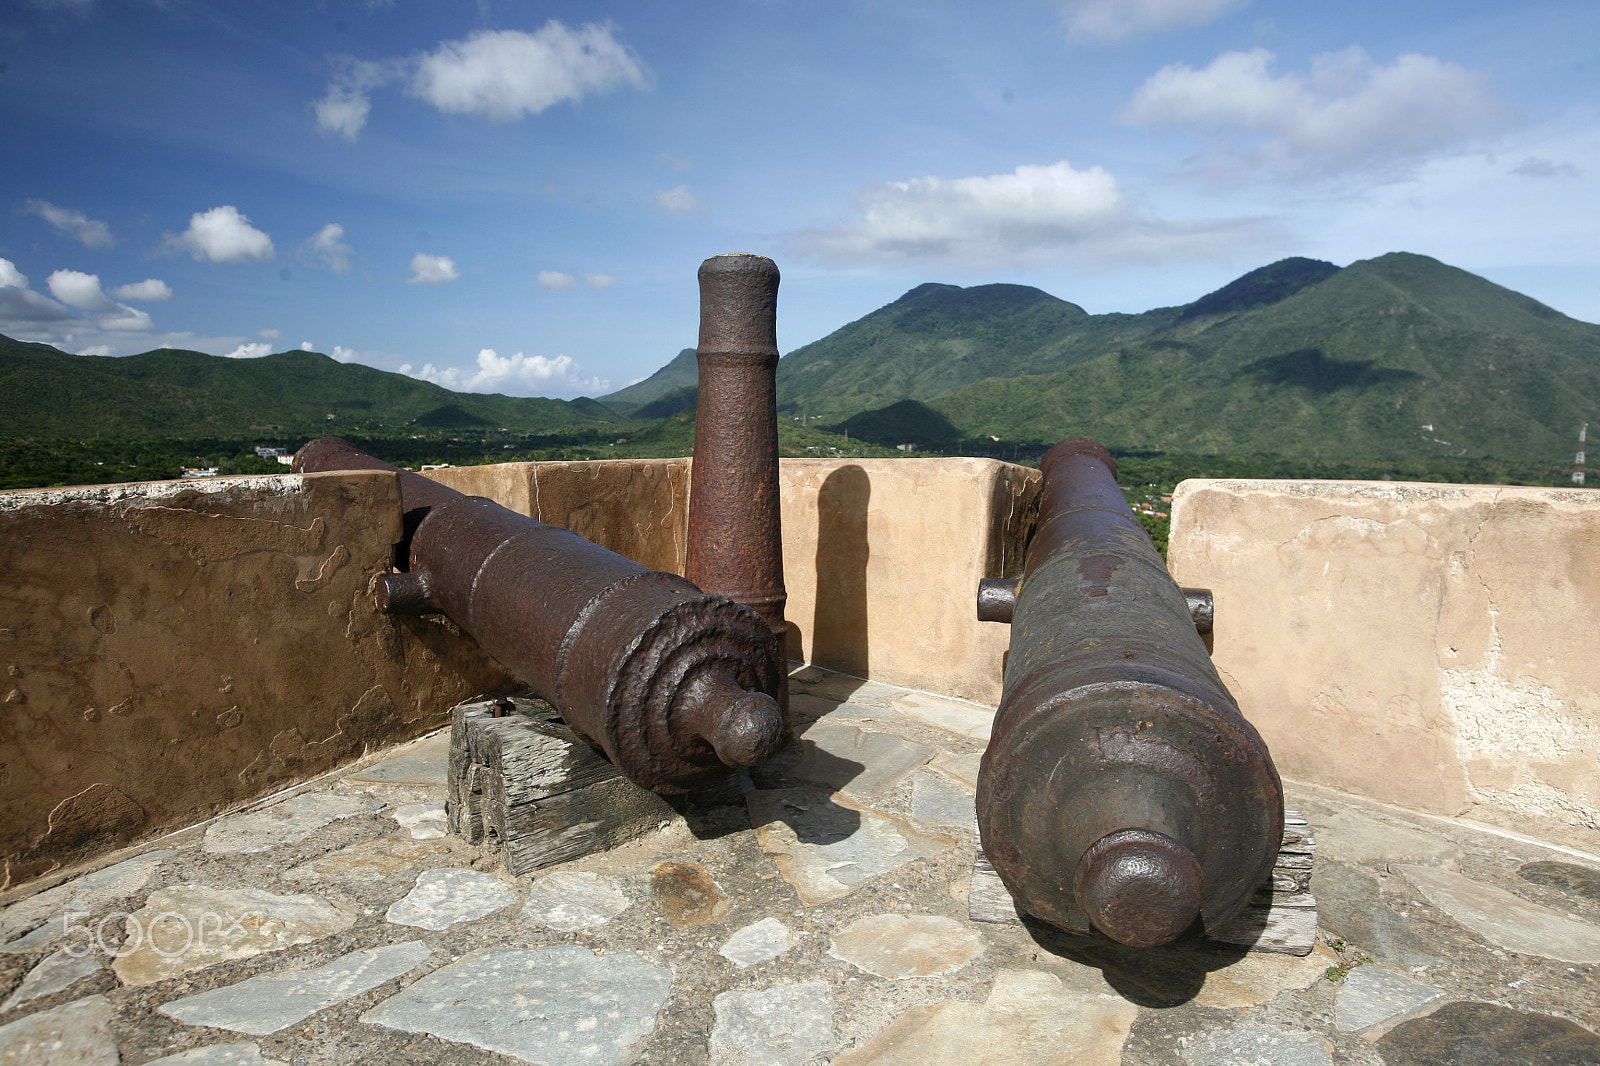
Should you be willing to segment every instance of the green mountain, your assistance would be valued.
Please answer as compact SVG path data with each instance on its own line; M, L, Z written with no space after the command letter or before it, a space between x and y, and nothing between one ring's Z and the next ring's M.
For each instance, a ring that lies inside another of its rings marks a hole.
M398 433L407 429L492 428L535 432L616 418L609 409L586 397L575 401L455 392L408 376L340 362L315 352L289 351L252 359L232 359L167 348L122 358L69 355L50 346L0 338L0 424L7 436L58 439L81 437L95 432L108 437L236 437L270 425L281 434L341 432Z
M695 348L687 348L682 350L666 365L647 378L599 398L599 401L617 413L633 417L638 410L670 393L686 388L696 387L698 382L698 366ZM637 417L652 417L645 414Z
M945 451L1007 441L1048 442L1075 435L1092 436L1115 448L1198 454L1261 454L1313 458L1391 459L1447 456L1549 461L1570 453L1578 424L1600 413L1600 327L1573 320L1526 297L1424 256L1396 253L1344 267L1295 258L1263 267L1184 307L1158 309L1139 315L1090 316L1039 291L1012 286L921 286L884 308L785 358L779 368L779 397L788 412L827 412L854 437L882 444L909 443Z

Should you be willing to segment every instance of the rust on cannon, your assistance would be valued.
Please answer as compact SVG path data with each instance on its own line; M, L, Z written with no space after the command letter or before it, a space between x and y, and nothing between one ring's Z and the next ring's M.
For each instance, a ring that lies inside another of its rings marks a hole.
M1209 622L1208 597L1189 597L1175 584L1116 484L1114 460L1099 444L1080 439L1058 443L1044 458L1040 518L1012 606L992 584L979 607L991 617L1011 611L1011 640L1001 701L978 777L977 812L984 851L1022 910L1070 932L1102 934L1131 947L1153 947L1172 941L1196 924L1214 929L1241 910L1270 874L1282 832L1282 788L1265 745L1241 713L1211 663L1198 627Z
M569 727L603 752L632 782L661 793L681 792L771 758L787 739L787 717L776 699L785 675L781 644L763 618L748 606L702 590L684 578L648 569L560 527L546 525L485 498L467 495L377 459L335 437L307 443L295 456L295 471L382 469L398 474L405 533L394 572L378 575L372 591L377 608L388 612L445 614L560 713Z
M776 298L781 276L772 259L736 252L709 258L700 267L701 314L697 358L699 374L685 575L699 587L753 607L782 640L786 631L779 493L775 377L779 356L776 339Z

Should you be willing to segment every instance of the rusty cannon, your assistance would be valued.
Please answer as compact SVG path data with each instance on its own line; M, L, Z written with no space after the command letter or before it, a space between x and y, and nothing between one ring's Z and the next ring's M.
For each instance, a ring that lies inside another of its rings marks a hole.
M294 457L296 472L368 469L393 471L398 474L405 535L394 572L378 575L372 587L376 607L389 613L443 613L559 712L572 730L603 753L633 783L658 792L679 793L772 758L787 739L787 719L776 698L786 673L781 644L764 618L752 608L701 590L685 578L648 569L560 527L552 526L381 461L336 437L308 442Z
M980 594L980 611L992 617L1010 612L1012 628L1002 696L977 783L977 814L984 852L1022 910L1072 933L1099 933L1125 945L1152 948L1172 941L1197 924L1212 930L1243 909L1272 870L1283 830L1282 786L1263 741L1243 716L1216 672L1196 624L1209 625L1209 601L1191 604L1171 577L1116 484L1114 459L1096 442L1075 438L1054 446L1043 459L1040 514L1013 607L994 583Z

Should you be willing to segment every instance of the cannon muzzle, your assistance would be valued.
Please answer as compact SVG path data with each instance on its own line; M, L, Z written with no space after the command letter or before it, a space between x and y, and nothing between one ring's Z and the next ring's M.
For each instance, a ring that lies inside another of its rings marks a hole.
M295 471L382 469L398 474L406 535L395 572L378 575L373 587L375 605L388 613L443 613L559 712L568 726L603 752L634 783L662 793L686 792L741 767L757 766L774 756L787 738L787 718L777 699L785 674L780 640L755 609L703 591L680 576L653 571L559 527L546 525L482 497L469 496L377 459L334 437L310 442L295 455Z
M1074 933L1098 932L1130 947L1151 947L1170 942L1196 924L1213 929L1241 910L1271 872L1282 833L1282 785L1261 738L1240 712L1212 664L1197 626L1209 627L1209 598L1187 597L1172 579L1116 484L1114 459L1094 441L1078 439L1058 443L1044 458L1040 517L1012 605L992 585L979 604L991 618L1011 608L1011 641L1001 700L979 774L976 810L985 853L1019 905L1036 917Z

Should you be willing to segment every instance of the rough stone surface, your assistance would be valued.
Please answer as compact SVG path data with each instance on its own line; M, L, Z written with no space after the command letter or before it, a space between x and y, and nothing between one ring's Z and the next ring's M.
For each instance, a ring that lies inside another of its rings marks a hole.
M1600 1036L1570 1021L1545 1014L1521 1012L1493 1004L1477 1002L1455 1002L1444 1005L1427 1016L1399 1024L1375 1043L1387 1066L1589 1066L1600 1061Z
M902 714L955 733L986 741L990 735L994 711L988 708L944 699L923 693L907 693L894 700L893 707Z
M1459 858L1460 848L1440 836L1386 822L1356 811L1344 810L1312 819L1315 829L1318 859L1356 864L1380 861L1444 861Z
M149 1061L145 1066L288 1066L281 1060L264 1058L256 1044L246 1042L212 1045Z
M278 895L257 889L215 889L191 883L153 891L143 908L129 916L125 953L112 964L124 985L143 986L229 960L240 959L320 939L351 927L356 917L311 894ZM136 929L142 932L142 941L129 951Z
M993 990L984 1006L951 1000L905 1011L870 1041L834 1059L833 1066L1118 1066L1122 1059L1122 1048L1139 1011L1135 1005L1111 996L1092 995L1066 990L1056 976L1030 971L1002 971L996 974Z
M1327 960L1315 955L1301 957L1272 953L1253 953L1205 973L1203 986L1194 998L1198 1005L1222 1009L1234 1009L1266 1003L1285 990L1306 988L1323 978L1327 968Z
M962 923L942 916L886 914L858 919L834 938L829 953L867 972L890 979L903 979L948 973L962 967L984 951L983 939Z
M740 990L721 993L714 998L716 1021L709 1043L710 1061L714 1066L804 1066L834 1048L833 1005L827 985L816 981L777 986L763 990Z
M975 824L975 797L972 792L953 783L941 774L921 767L912 776L912 817L929 825L970 831Z
M1340 983L1336 1001L1337 1026L1343 1031L1363 1031L1418 1008L1444 995L1436 989L1378 966L1364 965L1352 969Z
M783 876L796 890L804 904L814 905L843 897L870 880L915 859L938 855L955 843L949 839L920 833L898 819L853 805L837 794L831 796L809 788L754 790L745 796L762 850L774 858Z
M1461 875L1429 867L1409 865L1396 867L1430 902L1479 935L1506 950L1579 964L1600 963L1600 928L1572 920L1504 890L1474 881Z
M572 932L597 928L604 925L628 908L630 901L615 878L590 872L560 870L541 877L530 886L522 914L546 926L562 932Z
M63 990L80 980L104 968L98 956L85 945L74 946L70 945L57 951L43 960L28 973L22 982L0 1007L0 1012L7 1011L31 1000Z
M1252 1025L1230 1030L1208 1033L1181 1051L1182 1060L1189 1066L1332 1066L1332 1061L1322 1039L1305 1030L1290 1030L1264 1025Z
M665 862L652 867L652 895L673 926L681 931L718 921L731 909L731 902L704 866L695 863Z
M868 731L849 724L815 722L771 763L751 770L753 780L759 788L775 788L797 783L821 785L865 801L892 790L917 767L927 762L936 752L932 747L912 742L893 734Z
M448 850L445 846L391 836L365 841L331 853L283 872L280 876L285 880L298 883L358 883L379 881L428 858Z
M171 850L160 850L145 853L82 876L17 902L0 912L0 938L18 938L0 946L0 953L31 950L62 934L66 924L55 920L68 912L91 912L106 904L133 896L146 885L161 861L177 853ZM30 931L28 939L17 934Z
M448 832L445 809L443 803L418 803L402 805L392 812L393 818L417 840L435 839L446 836Z
M330 822L378 810L385 806L382 802L368 797L326 792L312 792L293 796L263 808L226 818L214 824L207 830L202 847L207 853L218 854L260 852L283 844L299 842Z
M229 986L172 1001L158 1008L160 1012L186 1024L226 1029L258 1036L270 1034L295 1023L317 1011L343 1001L410 971L429 957L432 951L419 940L352 952L313 970L266 974Z
M1600 902L1600 869L1566 862L1544 860L1527 863L1519 868L1519 876L1531 883L1554 888L1578 897Z
M600 956L578 945L532 949L491 949L475 954L424 977L362 1017L365 1022L467 1044L548 1066L584 1066L629 1063L634 1045L652 1032L671 985L670 971L653 966L632 951Z
M718 953L743 968L778 957L791 949L797 942L794 934L776 917L767 917L734 933L720 949Z
M111 1004L104 996L95 995L0 1026L0 1066L116 1066L120 1058L117 1046L106 1029L114 1011Z
M1365 952L1404 967L1427 966L1439 963L1444 955L1422 926L1397 915L1384 899L1377 880L1358 868L1332 862L1322 862L1320 856L1313 873L1313 891L1318 903L1319 922L1323 930L1344 937Z
M407 895L390 906L386 919L391 923L439 931L459 922L479 919L512 904L516 898L516 889L491 875L470 870L446 869L424 871L418 878L415 886Z
M392 754L366 767L345 775L343 779L347 783L395 786L436 786L442 789L446 785L448 752L450 744L449 731L443 732L404 746Z

